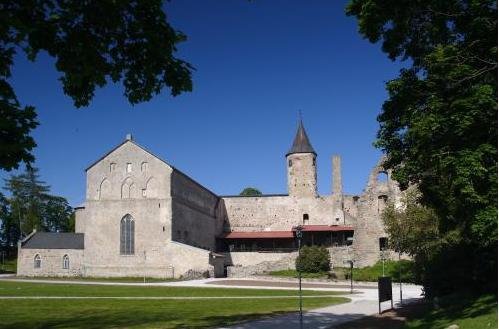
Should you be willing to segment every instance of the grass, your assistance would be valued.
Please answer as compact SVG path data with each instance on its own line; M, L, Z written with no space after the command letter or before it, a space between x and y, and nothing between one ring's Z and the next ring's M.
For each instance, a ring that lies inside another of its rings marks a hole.
M478 297L473 297L458 295L454 295L442 299L439 303L439 308L429 307L423 316L414 319L410 319L406 324L404 329L430 329L445 328L453 324L457 324L460 329L477 329L498 328L497 295L486 295Z
M286 270L282 270L270 272L268 274L272 276L285 277L296 278L298 277L298 273L296 270L292 269L288 269ZM318 273L302 273L302 278L327 278L329 273L325 272L320 272Z
M339 325L336 329L384 329L388 328L395 329L444 329L453 324L458 325L460 329L496 329L498 324L497 315L497 295L485 295L476 297L461 295L448 296L439 302L440 307L435 308L432 303L428 301L420 303L407 304L402 308L398 308L394 310L383 312L383 315L373 315Z
M17 267L17 259L5 259L4 262L4 264L0 264L0 274L9 273L16 273Z
M51 284L0 281L0 296L88 296L92 297L107 296L149 297L164 296L208 297L212 296L229 297L226 299L206 300L121 300L79 299L65 300L61 299L41 300L0 300L1 317L0 328L161 328L205 328L231 324L267 315L274 315L297 310L298 298L256 299L230 299L239 296L296 296L297 292L289 290L267 290L245 289L168 287L91 285ZM304 298L304 309L310 309L349 301L343 297ZM331 292L312 291L306 290L303 295L310 296L332 295Z
M411 283L417 283L416 277L414 271L414 262L407 260L403 260L399 261L385 261L384 267L386 276L391 276L393 281L399 281L399 270L401 270L402 278L402 282ZM379 260L375 265L367 267L361 268L353 268L353 276L354 280L359 281L378 281L378 277L382 276L383 272L383 263ZM345 269L346 272L349 273L349 269Z
M100 282L106 282L129 283L139 283L144 282L144 277L46 277L42 276L32 277L27 277L19 276L15 278L20 278L24 280L52 280L77 281ZM165 279L158 278L146 277L145 282L150 283L164 282L181 281L178 279L169 279L163 278Z
M400 262L396 261L385 261L384 268L385 266L385 275L391 276L393 281L398 281L399 277L399 267L401 267L402 281L408 283L417 283L416 277L414 273L414 262L407 260L401 260ZM378 281L378 277L383 275L383 266L382 262L377 262L375 265L362 268L353 268L353 277L355 281L363 281L374 282ZM332 272L337 279L344 280L349 279L350 273L350 268L343 268L335 267ZM293 269L286 270L270 272L269 275L283 277L291 277L295 278L298 277L297 271ZM302 273L302 278L318 278L327 279L329 276L327 272L320 272L318 273Z

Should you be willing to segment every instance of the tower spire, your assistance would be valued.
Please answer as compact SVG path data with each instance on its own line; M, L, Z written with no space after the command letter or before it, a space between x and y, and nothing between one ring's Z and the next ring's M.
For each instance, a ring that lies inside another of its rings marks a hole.
M316 155L316 153L311 144L305 130L302 119L301 118L301 111L299 112L300 118L299 123L296 135L293 143L291 149L287 152L286 156L297 153L312 153Z

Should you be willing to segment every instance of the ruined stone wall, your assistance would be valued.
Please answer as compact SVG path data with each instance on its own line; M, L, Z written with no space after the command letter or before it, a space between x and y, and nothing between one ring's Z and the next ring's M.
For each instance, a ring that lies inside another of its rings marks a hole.
M387 236L382 220L381 215L385 207L388 202L400 202L401 193L397 183L391 179L391 172L385 172L382 167L383 158L379 163L374 167L369 176L368 182L363 192L355 202L357 215L357 222L354 235L354 258L356 267L360 267L372 265L380 259L380 247L379 238ZM385 176L384 179L379 180L379 173Z
M17 276L36 276L59 277L72 277L81 276L82 274L83 250L69 249L31 249L19 248L18 255ZM63 269L63 258L66 254L69 258L69 269ZM41 264L40 268L35 268L34 264L35 256L39 255L41 260Z
M229 257L237 257L233 262L234 266L227 266L227 277L246 277L275 271L295 268L295 260L297 256L297 252L287 253L267 253L266 256L261 253L251 252L246 253L232 253ZM242 255L235 255L240 254Z
M290 230L293 226L306 224L307 225L350 225L351 223L341 220L339 216L335 216L338 211L341 212L341 209L335 209L332 196L307 197L275 196L265 196L261 197L223 197L227 214L227 228L233 231L287 230ZM308 220L304 221L304 214L308 214Z

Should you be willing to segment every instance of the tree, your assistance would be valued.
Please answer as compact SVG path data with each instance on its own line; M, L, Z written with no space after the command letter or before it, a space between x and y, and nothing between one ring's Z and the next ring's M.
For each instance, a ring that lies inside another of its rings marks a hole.
M243 189L239 195L242 196L261 196L262 194L262 192L256 188L252 187L247 187Z
M382 49L392 59L410 60L408 67L401 70L399 77L387 83L388 97L378 118L380 125L375 145L387 153L386 169L393 169L393 176L404 189L416 183L421 193L421 203L434 210L437 216L440 238L448 241L433 259L453 258L453 262L431 262L433 273L444 263L448 265L445 272L451 275L432 282L434 290L442 286L441 293L471 285L488 289L497 289L497 25L497 6L495 1L441 1L431 0L415 1L351 0L347 8L347 14L357 17L361 34L372 42L382 41ZM462 272L468 273L467 282L463 282Z
M301 250L299 258L298 256L295 262L296 270L307 273L314 273L325 272L329 271L331 267L330 262L330 255L327 249L323 247L315 246L304 246Z
M98 0L80 1L45 0L36 2L27 1L5 0L0 5L0 114L2 118L0 125L0 168L8 170L18 168L19 162L31 163L34 159L31 151L37 145L29 133L38 125L34 106L22 106L8 80L11 76L15 53L22 50L31 61L35 61L38 53L43 50L55 59L55 67L62 74L60 79L65 94L72 98L76 107L88 106L92 99L96 88L105 86L110 81L123 84L125 97L133 104L149 100L165 88L169 88L173 96L192 90L191 72L193 68L190 64L174 56L177 44L187 39L185 35L171 27L162 8L163 4L162 0L124 1Z
M10 210L10 219L6 223L5 230L13 230L13 227L18 228L16 240L28 234L34 229L53 232L62 231L69 231L74 224L71 224L73 210L69 205L65 198L49 194L50 188L47 184L39 179L38 169L30 167L25 172L18 175L12 175L6 182L6 190L10 193L11 197L8 201Z
M392 202L387 205L382 214L382 218L384 226L389 238L390 249L411 256L415 261L418 277L420 282L425 282L425 270L426 266L437 252L444 242L440 237L438 229L438 218L435 211L420 204L420 194L413 186L404 196L402 202L402 206L396 207Z
M12 250L13 251L17 245L17 243L19 236L19 227L18 223L13 216L8 200L1 192L0 194L0 251L6 251L7 257L9 257L13 254Z

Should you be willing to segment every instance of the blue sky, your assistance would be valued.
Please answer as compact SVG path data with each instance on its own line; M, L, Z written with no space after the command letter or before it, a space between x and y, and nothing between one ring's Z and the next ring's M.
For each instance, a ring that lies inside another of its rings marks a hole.
M384 83L397 75L401 63L393 63L380 51L380 46L371 44L358 34L355 19L344 15L345 2L336 1L252 1L238 0L214 1L173 0L165 6L170 23L189 37L179 48L178 56L197 68L193 75L194 91L174 98L166 91L147 103L131 106L124 97L121 85L109 85L98 91L91 105L78 110L64 94L51 58L42 53L35 63L28 62L23 55L17 56L11 81L22 103L36 106L41 125L32 133L39 146L34 151L41 176L52 188L52 193L66 197L73 206L85 201L85 168L124 139L129 131L137 142L219 195L238 194L245 186L255 186L265 193L286 193L286 171L284 155L291 145L297 127L298 109L302 111L305 127L318 156L318 181L320 194L329 194L331 189L331 156L338 153L342 156L344 192L354 194L361 193L370 170L382 154L372 146L378 126L376 117L386 96ZM9 173L1 172L0 177L7 177Z

